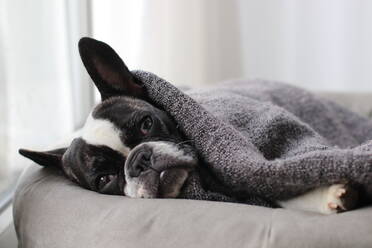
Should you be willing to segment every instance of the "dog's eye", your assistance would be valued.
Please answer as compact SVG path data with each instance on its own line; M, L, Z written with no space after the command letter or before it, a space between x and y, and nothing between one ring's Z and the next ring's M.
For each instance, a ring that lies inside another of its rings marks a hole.
M96 185L97 183L97 189L100 190L110 182L116 178L116 175L104 175L97 178L97 180Z
M147 135L151 129L153 125L153 121L151 117L147 116L148 117L143 118L140 125L140 130L142 134Z

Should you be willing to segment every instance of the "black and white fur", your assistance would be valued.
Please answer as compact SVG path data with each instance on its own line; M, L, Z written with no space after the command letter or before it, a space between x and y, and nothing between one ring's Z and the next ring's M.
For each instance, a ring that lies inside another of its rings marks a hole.
M107 194L115 194L138 198L176 198L190 171L196 168L198 161L197 155L192 146L185 141L173 120L163 111L149 103L146 97L146 93L140 82L134 77L114 50L105 43L89 38L82 38L79 43L79 49L82 60L87 70L101 94L102 102L95 107L89 116L83 128L81 137L74 139L68 148L45 152L38 152L21 149L20 153L25 156L44 166L56 165L62 168L66 176L80 185L88 189ZM339 184L317 189L295 198L277 203L283 207L308 210L326 214L335 213L341 210L351 209L356 203L356 192L345 184Z

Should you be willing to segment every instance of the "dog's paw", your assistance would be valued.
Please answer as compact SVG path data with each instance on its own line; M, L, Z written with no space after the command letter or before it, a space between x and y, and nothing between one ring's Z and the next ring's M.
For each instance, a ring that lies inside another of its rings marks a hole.
M350 210L354 208L357 204L358 200L358 192L350 186L347 184L335 184L330 186L326 192L325 200L326 199L325 205L323 209L323 213L326 214L332 214Z

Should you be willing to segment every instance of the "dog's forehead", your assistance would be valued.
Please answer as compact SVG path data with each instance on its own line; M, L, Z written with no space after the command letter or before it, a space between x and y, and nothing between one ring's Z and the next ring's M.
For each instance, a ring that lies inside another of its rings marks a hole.
M123 143L121 138L126 136L126 132L131 130L124 130L121 128L124 123L130 121L135 113L143 111L154 111L152 105L142 100L130 97L121 96L110 98L97 105L88 117L86 122L83 128L82 137L87 143L92 145L107 146L114 150L119 152L127 157L131 149Z
M130 153L130 148L123 144L120 137L123 135L121 130L118 129L113 123L106 119L95 119L91 113L88 117L86 122L82 130L82 134L81 138L87 143L91 145L102 146L106 146L112 149L121 153L126 156Z
M118 97L113 97L106 100L97 105L93 110L92 115L96 118L107 118L114 115L121 114L126 114L122 112L126 112L129 114L138 111L153 111L154 107L150 104L143 100L131 97L125 96L116 96Z

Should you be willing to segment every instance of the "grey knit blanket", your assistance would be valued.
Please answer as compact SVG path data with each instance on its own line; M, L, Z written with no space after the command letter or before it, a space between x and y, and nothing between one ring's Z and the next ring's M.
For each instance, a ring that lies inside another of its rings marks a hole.
M250 81L238 80L226 82L212 88L180 90L154 74L142 71L133 71L136 78L142 82L152 103L163 109L172 116L185 136L185 139L192 143L200 157L199 169L190 176L180 195L182 198L240 202L249 204L271 206L273 201L287 199L303 193L316 187L347 181L360 185L370 198L372 194L372 122L332 102L295 87L282 83L257 80Z

